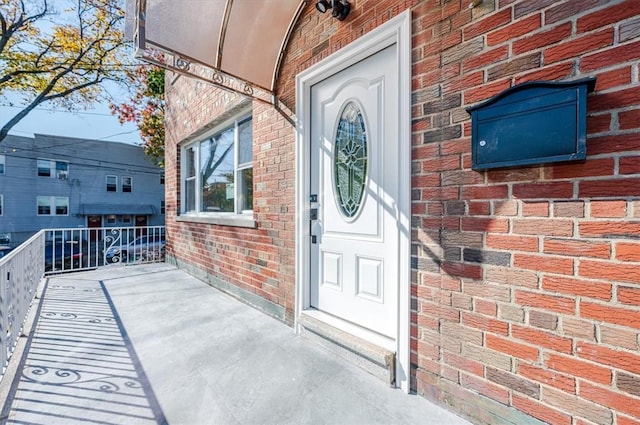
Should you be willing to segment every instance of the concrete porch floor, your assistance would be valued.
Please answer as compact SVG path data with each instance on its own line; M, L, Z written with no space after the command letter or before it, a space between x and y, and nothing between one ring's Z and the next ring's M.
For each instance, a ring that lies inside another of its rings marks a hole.
M169 265L154 264L128 267L106 267L94 271L54 276L45 283L40 301L32 310L34 325L30 338L23 338L7 374L0 384L2 408L0 423L41 425L66 424L185 424L422 424L453 425L470 423L417 396L404 394L306 339L295 335L292 329Z

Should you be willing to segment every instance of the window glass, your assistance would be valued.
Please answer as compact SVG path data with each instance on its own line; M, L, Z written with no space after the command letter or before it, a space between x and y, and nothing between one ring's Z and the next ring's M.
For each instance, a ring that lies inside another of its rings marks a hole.
M160 214L163 215L165 214L165 201L163 201L165 200L161 201L160 206Z
M37 170L38 176L50 177L51 175L51 170L50 161L48 160L38 159L37 162Z
M233 212L235 195L233 187L234 183L234 163L233 159L234 137L234 128L228 128L222 132L200 143L200 161L201 165L202 199L201 211L206 212Z
M51 215L51 204L50 197L46 197L38 196L37 201L38 215Z
M131 192L132 190L132 177L123 177L122 180L122 192Z
M183 156L181 175L183 175L182 186L184 195L183 200L182 212L199 214L218 213L241 213L253 208L253 186L252 117L236 120L221 129L206 139L192 143L184 147L182 151Z
M122 222L125 224L129 224L133 221L132 220L130 215L126 215L122 217Z
M3 214L3 196L4 195L0 194L0 216L4 215Z
M68 198L64 197L56 197L55 200L55 215L68 215Z
M5 157L4 155L0 155L0 174L4 174L5 172Z
M160 174L160 184L163 185L165 184L165 174L166 173L162 172Z
M106 190L109 192L116 192L117 190L117 176L106 176Z

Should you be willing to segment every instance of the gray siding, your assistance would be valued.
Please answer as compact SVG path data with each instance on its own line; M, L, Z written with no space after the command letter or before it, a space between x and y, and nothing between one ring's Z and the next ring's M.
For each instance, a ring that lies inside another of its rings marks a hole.
M3 197L3 213L0 217L0 234L12 233L12 242L45 228L87 227L87 210L103 216L103 226L107 225L106 216L114 212L117 217L116 226L133 225L135 214L131 214L132 224L125 224L120 220L126 211L147 216L147 225L164 225L164 215L160 215L160 205L164 198L164 185L160 184L160 176L163 170L150 162L140 147L123 143L50 136L37 134L34 138L9 136L0 143L0 154L5 154L5 173L0 175L0 193ZM69 199L68 216L38 216L37 196L65 197ZM68 175L66 179L38 176L37 163L38 158L68 162ZM117 192L106 192L106 175L118 176ZM133 177L131 193L122 192L122 177ZM147 206L148 213L139 212L142 206Z

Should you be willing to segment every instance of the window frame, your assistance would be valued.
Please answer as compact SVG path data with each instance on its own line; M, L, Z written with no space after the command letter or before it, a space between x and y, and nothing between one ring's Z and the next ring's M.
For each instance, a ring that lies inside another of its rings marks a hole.
M105 178L106 187L105 187L107 192L117 192L118 184L118 177L115 175L106 175ZM109 190L110 185L109 182L109 178L111 178L115 179L115 183L113 183L113 190Z
M124 193L131 193L133 188L133 177L131 176L122 176L121 179L121 192ZM130 184L126 185L125 186L125 182L128 178Z
M180 205L180 214L177 218L178 221L193 221L245 227L255 227L255 222L253 218L253 209L242 211L241 207L245 199L246 190L242 186L241 173L245 170L254 168L254 160L252 152L251 160L241 164L239 162L240 149L239 126L249 120L253 129L253 115L251 110L244 111L217 125L211 130L199 137L186 141L180 145ZM234 196L234 210L225 212L217 211L202 211L202 184L201 157L200 150L202 143L215 136L233 128L233 166L234 180L233 184ZM187 210L187 184L194 184L194 198L195 210ZM195 171L194 175L190 177L188 171L189 151L193 151L193 167ZM254 145L253 133L251 139L251 150ZM253 183L250 191L253 192Z
M4 195L2 194L0 194L0 217L3 216L4 210Z
M57 196L44 196L40 195L36 197L36 206L37 216L43 217L52 216L69 216L69 197ZM43 199L48 199L48 207L49 213L45 214L40 212L40 200L45 200ZM65 200L64 204L61 208L65 208L65 213L58 214L58 200Z
M161 200L160 203L160 215L165 215L166 213L166 202L165 200Z
M62 160L58 160L46 158L36 158L36 175L39 177L43 177L54 178L62 180L67 180L69 173L69 161ZM40 174L41 167L44 171L44 165L42 168L39 163L43 163L48 161L48 174ZM65 164L66 166L64 170L58 170L58 164Z
M0 175L4 175L6 172L6 157L4 154L0 154Z

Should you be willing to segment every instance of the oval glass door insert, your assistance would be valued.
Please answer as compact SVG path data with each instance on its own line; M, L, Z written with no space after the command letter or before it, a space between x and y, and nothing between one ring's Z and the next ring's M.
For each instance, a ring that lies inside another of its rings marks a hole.
M335 141L334 166L334 179L336 202L344 216L352 219L360 209L366 185L367 173L367 137L364 119L361 109L353 102L348 102L345 106L339 119Z

